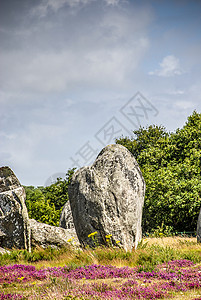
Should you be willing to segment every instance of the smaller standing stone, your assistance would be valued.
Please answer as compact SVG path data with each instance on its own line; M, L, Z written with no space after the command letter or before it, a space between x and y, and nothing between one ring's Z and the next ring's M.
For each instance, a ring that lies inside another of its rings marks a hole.
M65 205L63 207L60 217L59 227L61 227L67 229L74 229L74 225L71 209L69 201L67 201Z

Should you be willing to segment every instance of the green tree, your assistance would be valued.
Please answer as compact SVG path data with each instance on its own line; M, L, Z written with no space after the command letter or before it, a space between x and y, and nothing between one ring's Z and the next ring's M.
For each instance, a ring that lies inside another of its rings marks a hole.
M143 174L146 184L146 192L142 223L144 232L149 232L153 229L163 225L170 226L176 231L195 231L197 224L197 220L201 203L201 175L200 171L201 161L201 115L194 111L187 121L185 125L182 129L177 129L175 133L167 133L164 127L154 125L134 131L135 138L131 139L127 137L116 140L116 142L123 145L129 149L137 159Z
M66 175L65 179L57 178L57 181L51 185L44 188L43 193L45 197L45 199L49 201L52 204L54 204L56 210L61 210L64 205L68 200L68 185L69 185L73 174L75 170L75 168L71 169L70 168L66 174Z
M58 226L61 212L63 206L68 200L68 186L70 183L73 174L76 168L68 170L65 179L58 178L56 182L51 185L47 187L38 187L36 188L32 186L25 187L26 195L26 203L29 215L29 217L37 220L38 221L52 225Z
M36 188L32 186L27 186L29 187L25 187L26 195L26 204L28 211L29 217L34 219L40 222L45 223L52 225L58 225L58 221L59 215L58 211L56 211L54 204L50 204L50 203L45 197L43 193L44 188L40 187Z

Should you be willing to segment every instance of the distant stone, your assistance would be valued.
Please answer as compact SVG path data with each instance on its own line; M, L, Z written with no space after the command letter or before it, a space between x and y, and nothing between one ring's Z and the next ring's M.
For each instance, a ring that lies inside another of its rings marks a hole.
M93 164L89 167L84 167L75 172L68 190L70 203L75 227L80 243L84 246L88 245L93 246L94 244L93 238L97 238L98 244L107 245L108 238L113 245L119 245L125 249L131 251L134 246L136 248L138 243L141 239L141 223L145 192L145 183L138 164L131 152L121 145L108 145L101 151ZM98 233L88 237L92 232Z
M68 245L72 245L79 246L79 242L77 238L77 236L74 229L66 229L59 227L53 226L46 224L38 222L34 219L30 219L31 231L31 240L32 246L39 246L43 248L47 248L49 246L55 248L64 246Z
M0 170L0 246L11 249L11 248L26 249L29 251L31 250L30 243L30 230L29 219L27 209L25 203L26 196L24 188L21 185L19 181L13 172L9 167L1 167Z
M200 211L197 224L197 242L200 243L201 243L201 209Z
M63 207L60 217L59 227L61 227L67 229L73 229L75 228L74 225L71 209L69 201L67 201L65 205Z

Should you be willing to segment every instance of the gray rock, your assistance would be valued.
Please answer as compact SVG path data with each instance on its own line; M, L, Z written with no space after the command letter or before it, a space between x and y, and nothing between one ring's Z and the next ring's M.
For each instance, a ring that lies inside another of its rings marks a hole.
M38 222L34 219L30 219L31 231L31 240L32 246L40 246L43 248L45 248L49 246L52 247L60 247L73 244L71 245L79 246L79 242L76 234L75 229L66 229L59 227L53 226L46 224Z
M10 254L11 252L10 251L0 247L0 254L4 255L5 254Z
M24 188L21 185L19 181L13 172L9 167L1 167L0 170L0 246L11 249L12 248L26 249L29 251L31 250L30 243L30 227L28 214L27 209L25 203L26 196Z
M59 227L65 228L66 229L70 229L75 228L74 225L71 209L69 201L67 201L65 205L63 207L60 217Z
M107 145L100 153L91 167L84 167L75 172L68 190L70 203L75 227L80 243L84 246L89 245L94 246L93 238L97 239L99 244L107 245L106 236L112 234L110 240L113 245L117 245L115 241L120 241L120 245L126 250L130 250L134 247L136 248L138 243L141 239L141 223L145 192L145 183L140 168L131 152L121 145ZM92 232L97 232L95 236L88 237Z
M197 224L197 242L200 243L201 243L201 209L200 211Z

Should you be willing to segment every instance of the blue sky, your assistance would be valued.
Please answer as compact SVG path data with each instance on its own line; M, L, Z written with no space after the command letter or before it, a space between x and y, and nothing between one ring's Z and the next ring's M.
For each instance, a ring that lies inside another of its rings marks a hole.
M11 167L24 185L43 185L49 183L56 176L65 174L68 169L74 166L81 166L90 164L102 148L109 143L113 143L116 136L129 135L140 126L147 126L151 124L164 125L170 132L182 127L193 110L201 111L201 1L168 1L84 0L17 0L1 0L0 5L0 158L1 166L7 165Z

